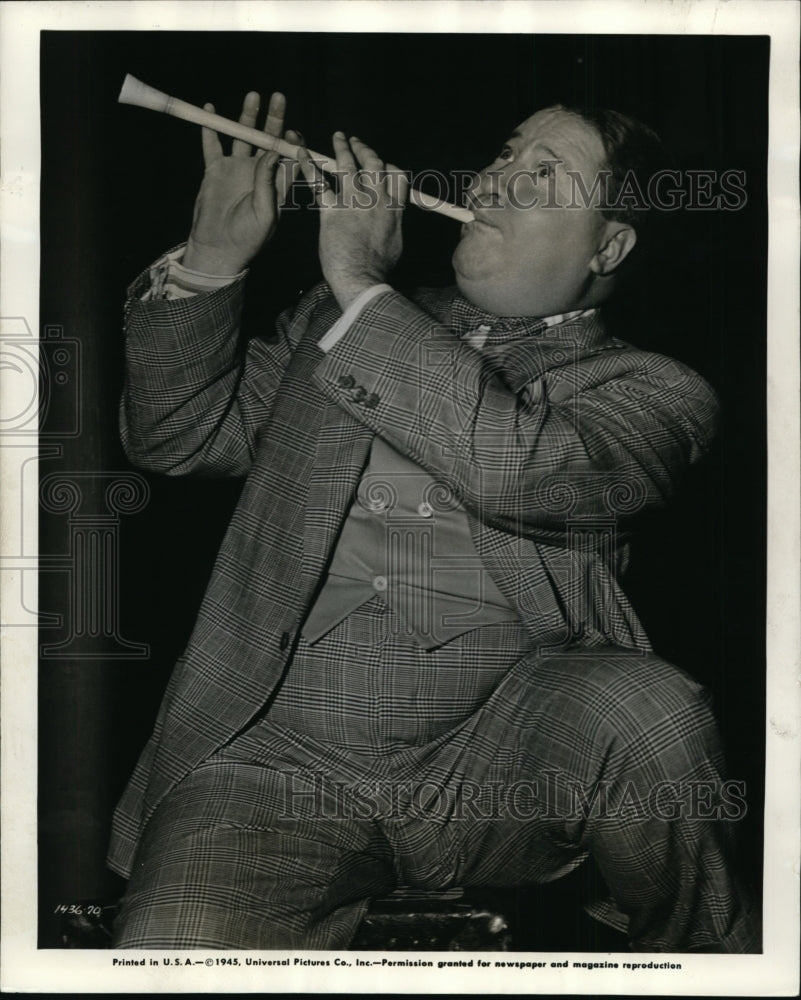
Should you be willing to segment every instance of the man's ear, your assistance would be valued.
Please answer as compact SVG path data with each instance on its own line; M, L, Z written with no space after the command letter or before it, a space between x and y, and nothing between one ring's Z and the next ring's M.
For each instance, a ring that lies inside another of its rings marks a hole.
M617 222L614 228L608 227L602 245L590 262L590 269L598 275L605 276L611 275L620 265L634 247L637 241L637 236L635 231L631 226Z

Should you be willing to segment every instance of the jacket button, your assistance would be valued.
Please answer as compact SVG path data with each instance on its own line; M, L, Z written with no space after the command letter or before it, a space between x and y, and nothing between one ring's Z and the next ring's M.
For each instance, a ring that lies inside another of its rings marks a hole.
M345 389L351 389L355 384L355 380L353 376L348 374L339 376L338 382L339 386Z
M285 650L288 646L290 642L290 633L286 631L282 633L280 639L279 644L281 651Z
M358 386L351 392L351 399L355 402L360 402L367 397L367 392L363 386Z
M379 396L374 393L370 393L364 401L363 406L366 408L374 408L378 404L379 400Z

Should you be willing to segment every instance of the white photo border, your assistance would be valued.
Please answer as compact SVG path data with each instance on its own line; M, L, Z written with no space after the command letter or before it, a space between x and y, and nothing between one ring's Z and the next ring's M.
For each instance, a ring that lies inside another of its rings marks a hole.
M39 140L39 32L43 30L194 30L496 32L771 35L769 150L768 364L769 419L768 492L767 664L764 952L760 955L680 955L681 969L661 976L648 969L626 972L543 969L534 977L525 971L488 969L394 969L293 968L270 970L270 992L492 993L790 996L798 992L799 928L799 749L801 745L799 682L801 558L799 523L799 289L798 112L799 6L781 0L673 3L668 0L622 0L601 3L512 0L508 2L388 2L306 2L143 2L9 2L0 6L0 127L2 131L0 317L23 317L34 334L38 331L40 145ZM215 966L176 970L159 967L112 968L113 952L36 949L36 629L5 629L2 638L2 760L3 822L2 891L6 911L2 931L2 988L6 991L55 992L266 992L263 971ZM15 412L13 373L0 369L0 403L6 413ZM15 483L4 482L2 544L8 544ZM3 587L20 588L13 558L4 560ZM36 592L26 594L34 610ZM17 555L4 547L0 558Z

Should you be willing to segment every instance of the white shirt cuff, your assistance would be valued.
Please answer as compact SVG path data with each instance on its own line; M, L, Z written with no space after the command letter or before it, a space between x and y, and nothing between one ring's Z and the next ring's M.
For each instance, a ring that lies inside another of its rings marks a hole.
M332 349L344 335L365 307L378 295L384 292L393 291L391 285L380 283L367 288L354 299L336 322L317 343L320 349L326 353Z
M151 288L143 297L144 301L159 299L169 299L184 298L211 291L227 286L242 277L247 272L247 268L236 275L228 276L212 275L186 268L180 263L186 248L182 246L164 255L150 267Z

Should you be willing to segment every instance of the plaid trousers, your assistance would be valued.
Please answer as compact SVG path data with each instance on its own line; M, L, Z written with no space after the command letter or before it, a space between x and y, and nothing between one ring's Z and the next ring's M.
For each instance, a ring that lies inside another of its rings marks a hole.
M145 830L116 928L115 948L346 948L373 898L401 883L433 890L456 886L515 886L552 881L593 855L611 893L592 914L628 933L634 951L753 951L759 948L756 922L730 857L734 800L727 796L717 732L705 692L689 676L650 653L611 647L573 650L544 656L530 645L524 626L509 622L477 629L434 650L424 650L399 634L383 602L374 598L312 647L302 641L270 711L192 771L160 804Z

